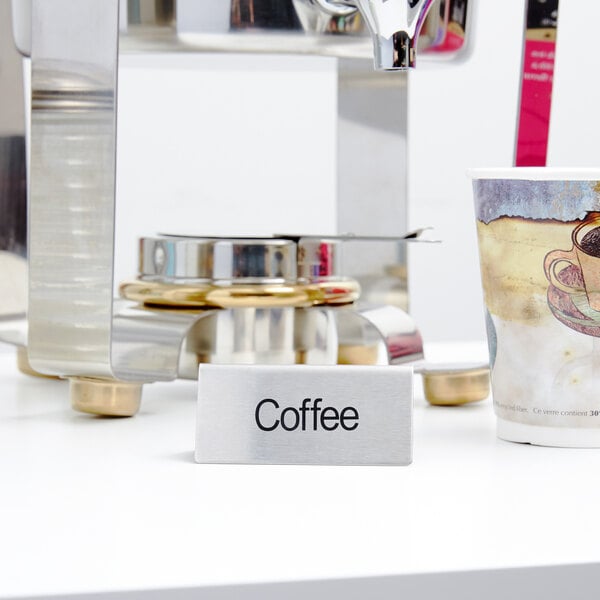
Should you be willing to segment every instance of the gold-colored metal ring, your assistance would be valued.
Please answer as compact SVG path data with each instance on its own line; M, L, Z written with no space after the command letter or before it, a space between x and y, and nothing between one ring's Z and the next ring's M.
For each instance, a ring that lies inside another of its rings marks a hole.
M123 283L120 287L121 296L148 306L168 308L200 309L207 308L240 308L245 307L266 308L289 307L308 307L318 305L338 305L351 303L358 299L360 292L360 285L353 279L337 279L337 280L303 284L235 284L228 286L220 286L212 284L180 284L144 281L139 280Z

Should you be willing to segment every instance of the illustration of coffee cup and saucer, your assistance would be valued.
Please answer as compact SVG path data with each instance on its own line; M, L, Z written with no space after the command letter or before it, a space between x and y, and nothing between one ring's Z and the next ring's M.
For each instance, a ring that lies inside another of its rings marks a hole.
M572 235L572 248L568 250L553 250L546 255L544 262L544 270L550 284L547 294L549 308L557 319L563 324L580 333L600 338L600 213L589 213L586 219L574 228Z

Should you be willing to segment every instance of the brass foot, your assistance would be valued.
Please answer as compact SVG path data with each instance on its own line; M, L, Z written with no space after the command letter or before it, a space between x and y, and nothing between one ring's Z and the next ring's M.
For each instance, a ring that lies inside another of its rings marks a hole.
M377 345L359 345L340 344L338 347L338 357L337 362L341 365L376 365L378 360L378 349Z
M27 348L21 346L17 348L17 367L20 372L27 375L37 377L53 379L60 379L59 377L51 375L47 375L39 372L33 369L30 363L28 356Z
M480 368L478 369L469 369L462 371L431 371L423 373L423 382L425 397L430 404L437 406L455 406L485 400L490 394L490 377L488 368Z
M139 410L142 392L142 384L108 379L99 379L83 377L72 377L70 381L70 393L72 408L77 411L96 415L126 417L135 415Z

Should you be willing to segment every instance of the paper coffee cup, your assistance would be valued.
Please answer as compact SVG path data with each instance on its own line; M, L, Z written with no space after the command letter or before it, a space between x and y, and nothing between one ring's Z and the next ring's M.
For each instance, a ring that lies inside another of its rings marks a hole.
M473 180L482 280L487 311L488 339L492 364L492 389L499 437L513 441L544 445L576 447L600 447L600 170L533 168L494 169L470 171Z

